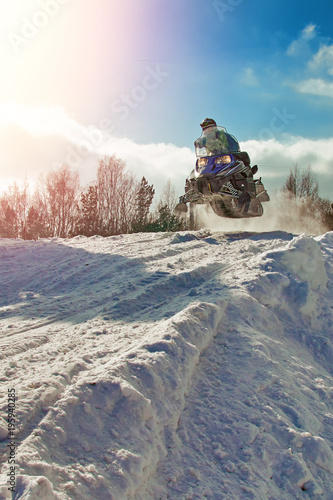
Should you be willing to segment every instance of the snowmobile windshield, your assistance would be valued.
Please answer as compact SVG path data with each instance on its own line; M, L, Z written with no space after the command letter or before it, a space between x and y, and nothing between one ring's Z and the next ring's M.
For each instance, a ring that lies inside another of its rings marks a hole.
M235 152L240 151L239 143L233 136L228 133L224 127L217 126L213 126L207 128L203 130L202 135L195 141L196 157L202 157L213 156L230 152Z

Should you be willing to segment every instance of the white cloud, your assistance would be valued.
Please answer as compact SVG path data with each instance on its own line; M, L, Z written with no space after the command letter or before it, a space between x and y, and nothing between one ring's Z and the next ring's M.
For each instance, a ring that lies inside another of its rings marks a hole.
M315 173L331 173L333 164L333 138L323 139L310 139L297 136L288 136L285 142L280 142L275 139L271 139L266 141L251 140L241 143L242 149L248 150L253 162L260 162L265 170L265 174L269 174L270 169L273 176L279 175L279 168L291 168L296 162L300 168L306 168L310 163Z
M251 68L246 68L243 73L243 77L242 77L241 81L245 86L252 87L256 87L260 85L259 81L255 74L253 69Z
M294 87L298 92L327 97L333 98L333 82L329 82L325 80L318 78L313 78L306 80L302 81L294 85Z
M112 127L104 120L100 121L106 123L105 127L91 125L86 127L67 115L62 108L49 107L25 107L10 103L0 105L0 191L4 189L15 180L19 181L26 178L34 183L40 173L45 173L66 163L79 172L82 184L93 181L96 177L98 158L113 154L125 160L129 169L135 172L139 180L143 175L161 191L168 179L177 182L181 179L181 191L186 176L193 167L196 154L188 148L180 148L172 144L159 143L155 144L138 144L127 138L120 138L112 135Z
M315 78L309 78L299 82L293 86L295 90L301 93L333 98L333 81L326 76L328 75L333 76L333 45L327 45L323 44L320 48L311 58L308 63L308 69L314 74Z
M332 70L333 66L333 45L325 45L321 46L317 53L313 56L309 63L309 67L311 70L315 70L326 69Z
M320 195L333 199L333 138L323 139L309 139L298 136L288 136L283 143L273 139L267 141L251 140L241 143L241 147L249 153L253 164L258 164L259 168L259 175L262 175L266 187L272 189L281 187L291 168L296 164L302 169L306 169L309 164L316 175L317 175L319 183Z
M287 50L287 55L292 56L297 56L302 55L306 52L308 52L309 41L315 39L317 35L316 30L316 25L312 24L308 24L302 31L297 39L292 42L289 46Z
M0 126L0 190L5 189L9 182L23 180L26 176L29 181L35 181L39 174L44 173L64 163L69 163L73 169L78 171L83 185L94 180L96 176L99 157L113 154L125 160L129 169L137 174L138 181L143 175L154 185L158 196L169 178L173 183L179 195L183 194L185 178L193 168L195 160L194 150L177 146L173 144L159 143L139 144L128 138L120 138L113 135L106 129L84 126L66 115L63 110L52 108L34 109L17 109L7 122L3 116ZM284 143L273 139L267 141L259 140L251 140L241 143L241 148L249 153L253 164L257 163L265 184L270 190L281 187L290 170L296 162L300 168L306 168L310 163L319 180L321 193L332 198L333 188L332 174L333 170L333 138L312 140L299 137L286 136ZM20 119L29 111L31 120ZM42 124L48 123L43 132Z
M315 38L316 36L316 25L312 24L309 24L302 30L301 37L306 40L310 40Z

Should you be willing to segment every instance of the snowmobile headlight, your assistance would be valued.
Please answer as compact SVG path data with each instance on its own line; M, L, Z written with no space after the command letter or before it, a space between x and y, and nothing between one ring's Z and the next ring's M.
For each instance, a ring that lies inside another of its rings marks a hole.
M216 157L215 164L227 164L232 162L232 160L230 156L228 155L223 155L225 156L221 156L217 158Z
M198 167L202 167L206 166L208 162L207 158L199 158L198 161Z
M207 158L199 158L197 162L196 168L196 172L200 173L202 169L206 166L208 162Z

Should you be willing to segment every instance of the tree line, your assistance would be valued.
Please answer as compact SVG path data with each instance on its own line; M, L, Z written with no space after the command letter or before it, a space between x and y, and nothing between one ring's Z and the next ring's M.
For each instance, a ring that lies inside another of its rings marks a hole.
M107 156L99 160L96 180L84 189L80 186L79 175L66 165L39 178L34 193L30 194L28 183L19 188L15 182L5 193L0 196L0 237L11 238L34 239L52 237L72 237L78 235L90 236L94 235L109 236L128 233L141 232L175 231L198 228L193 223L177 217L173 211L178 200L173 186L168 182L157 204L157 208L151 211L155 190L144 177L138 182L133 173L127 170L125 162L115 156ZM282 188L282 194L288 202L286 210L281 209L278 216L281 220L287 216L291 218L296 217L301 221L310 218L324 230L333 230L333 217L331 201L320 197L317 179L310 166L303 172L295 165L291 170Z
M186 229L185 221L178 219L172 211L177 200L170 181L166 186L154 213L150 211L156 189L143 177L138 183L133 173L127 170L125 162L115 156L108 156L99 160L96 181L83 190L80 185L79 175L66 165L39 178L35 188L34 193L30 194L27 181L21 188L15 182L0 198L0 237L9 238L35 239L50 237L72 237L78 235L90 236L95 235L107 236L135 232L175 231Z

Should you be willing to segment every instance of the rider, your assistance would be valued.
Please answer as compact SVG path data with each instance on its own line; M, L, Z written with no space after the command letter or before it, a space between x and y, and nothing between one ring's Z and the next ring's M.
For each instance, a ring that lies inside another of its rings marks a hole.
M214 155L229 151L229 146L227 137L223 129L217 127L216 121L210 118L206 118L200 125L202 128L202 134L200 138L202 141L204 147L208 150Z

